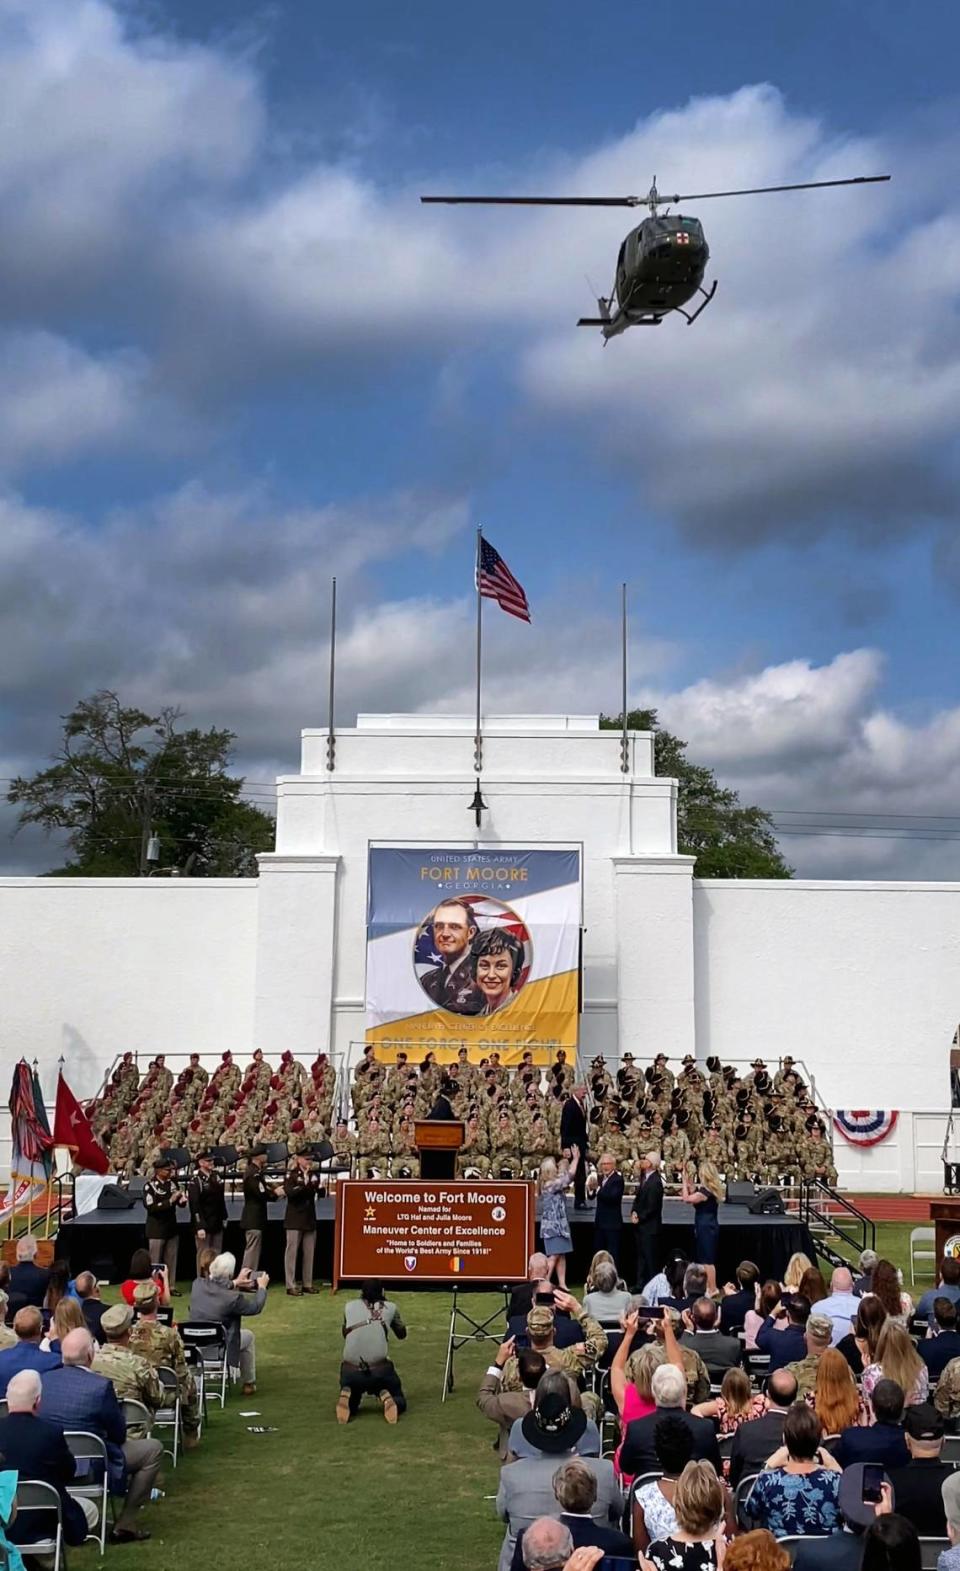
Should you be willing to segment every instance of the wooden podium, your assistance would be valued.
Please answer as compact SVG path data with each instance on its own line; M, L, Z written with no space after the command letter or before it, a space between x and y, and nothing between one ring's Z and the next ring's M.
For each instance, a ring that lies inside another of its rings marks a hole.
M455 1120L416 1120L414 1127L414 1137L420 1160L421 1177L425 1179L452 1179L456 1177L457 1156L464 1143L465 1129L463 1122Z
M960 1235L960 1196L933 1200L930 1203L930 1216L935 1225L936 1237L935 1245L936 1259L934 1265L936 1270L944 1257L948 1241L956 1235Z

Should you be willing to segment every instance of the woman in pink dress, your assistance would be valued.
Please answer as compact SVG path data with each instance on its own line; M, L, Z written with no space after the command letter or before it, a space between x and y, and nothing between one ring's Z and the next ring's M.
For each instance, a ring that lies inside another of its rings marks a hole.
M643 1319L643 1309L630 1311L624 1318L624 1333L610 1367L610 1389L620 1417L620 1443L614 1456L614 1466L619 1475L619 1456L628 1423L653 1413L656 1406L652 1396L651 1383L654 1371L662 1363L673 1363L687 1378L681 1350L675 1336L671 1314L667 1310L662 1321L645 1323L663 1325L664 1358L652 1344L641 1350L633 1361L632 1379L628 1371L632 1347ZM623 1487L628 1487L630 1479L622 1478Z

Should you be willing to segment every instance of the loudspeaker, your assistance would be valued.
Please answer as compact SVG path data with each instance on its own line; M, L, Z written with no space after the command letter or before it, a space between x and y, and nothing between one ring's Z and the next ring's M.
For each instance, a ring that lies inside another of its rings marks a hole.
M785 1215L784 1203L781 1194L776 1189L768 1187L758 1191L755 1197L748 1206L749 1213L756 1215Z
M135 1206L136 1200L117 1184L110 1183L105 1185L99 1194L98 1207L105 1210L129 1210Z
M748 1180L736 1180L727 1182L726 1200L728 1204L749 1206L756 1196L757 1192L755 1184Z

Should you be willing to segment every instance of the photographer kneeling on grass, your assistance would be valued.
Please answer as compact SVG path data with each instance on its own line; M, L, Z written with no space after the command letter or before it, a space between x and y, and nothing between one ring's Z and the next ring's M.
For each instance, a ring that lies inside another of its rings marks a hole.
M400 1341L406 1338L407 1331L396 1304L384 1299L382 1283L375 1278L363 1281L359 1298L346 1304L342 1329L344 1344L340 1375L340 1393L336 1408L337 1422L345 1424L357 1413L364 1394L374 1395L380 1400L386 1422L396 1423L399 1415L407 1408L399 1376L388 1354L388 1335L391 1330Z

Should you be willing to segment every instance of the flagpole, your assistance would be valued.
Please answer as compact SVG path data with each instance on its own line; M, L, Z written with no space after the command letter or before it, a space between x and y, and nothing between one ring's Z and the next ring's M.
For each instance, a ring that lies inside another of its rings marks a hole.
M334 719L335 681L336 623L336 576L331 579L331 615L329 667L328 711L327 770L332 772L335 768L335 742Z
M476 695L474 765L475 777L475 794L471 805L477 829L481 827L484 804L481 792L481 777L483 762L482 743L481 692L482 651L482 598L480 590L480 564L482 537L482 526L478 526L476 540L475 575L476 605Z
M627 629L627 585L625 581L621 587L621 630L622 700L621 772L626 775L629 771L629 757L627 703L627 652L628 648Z

